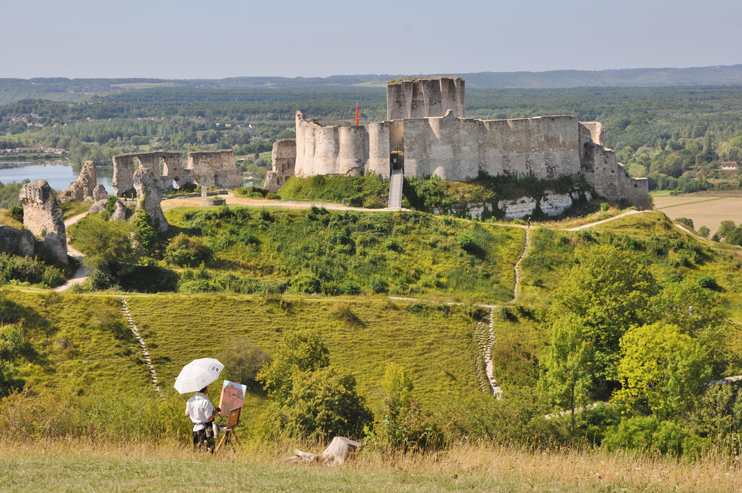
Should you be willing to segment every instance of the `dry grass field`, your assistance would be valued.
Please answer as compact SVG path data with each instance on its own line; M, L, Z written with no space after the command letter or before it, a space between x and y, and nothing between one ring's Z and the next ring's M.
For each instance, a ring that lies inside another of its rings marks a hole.
M531 452L517 448L463 445L446 452L424 455L415 454L393 455L361 451L357 458L336 467L288 463L281 460L292 455L292 450L297 447L317 452L320 447L297 443L258 444L248 443L235 453L229 452L215 456L195 454L188 448L171 445L115 445L54 441L25 444L0 443L0 468L3 472L3 492L106 491L381 491L400 492L425 491L560 492L737 492L742 488L742 476L737 463L708 457L692 462L681 461L667 457L638 457L600 452L556 451Z
M742 195L731 192L710 192L672 196L666 191L652 193L654 201L654 209L665 213L671 219L685 217L693 220L696 230L705 225L711 230L712 234L718 229L721 222L725 220L731 220L738 224L742 222Z

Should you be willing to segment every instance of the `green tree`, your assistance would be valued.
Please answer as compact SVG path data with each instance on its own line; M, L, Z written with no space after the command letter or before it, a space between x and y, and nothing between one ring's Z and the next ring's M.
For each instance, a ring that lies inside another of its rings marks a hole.
M70 231L70 238L75 247L87 256L83 262L88 266L101 272L111 279L115 279L130 270L132 264L137 257L132 246L131 238L132 228L130 224L122 221L105 221L98 213L84 218Z
M217 359L225 365L225 370L224 377L228 380L246 385L250 388L259 390L260 388L257 378L259 372L270 360L268 354L248 339L244 338L232 341L217 355Z
M550 397L552 403L571 412L571 430L574 435L575 427L575 411L589 402L589 395L592 379L592 348L590 343L585 337L581 320L572 314L568 314L559 319L553 326L551 345L545 363L546 373L539 382L540 386Z
M270 397L275 398L281 404L287 403L291 395L294 376L301 372L313 372L330 365L329 350L319 336L313 332L305 331L287 334L284 338L283 342L278 351L273 356L273 361L259 372L258 379L262 382Z
M152 225L151 216L143 209L141 209L135 213L131 223L133 226L136 241L146 250L151 252L154 248L157 242L157 234Z
M272 362L260 371L258 379L263 382L270 398L274 399L275 419L280 426L293 434L314 437L326 437L338 434L358 436L365 426L371 422L372 414L366 406L365 401L357 392L355 378L349 373L340 371L330 366L329 351L317 334L307 331L288 334L279 350L275 354Z
M327 438L338 435L354 437L360 437L365 426L372 422L373 416L362 397L357 393L355 377L348 373L340 371L331 366L311 371L301 371L294 374L291 391L285 404L281 409L281 417L287 430L295 434L307 436L311 438Z
M725 324L725 318L719 311L718 295L709 289L705 289L696 282L689 280L678 282L670 283L661 290L652 300L653 320L676 325L685 333L697 336L708 328Z
M675 325L657 323L630 329L621 339L621 360L618 366L618 376L623 388L614 394L614 400L625 402L627 406L640 410L645 407L661 419L667 419L679 416L692 409L698 399L703 393L712 375L712 369L709 355L706 348L690 335L682 333L681 328Z
M615 380L617 363L619 358L619 340L630 327L643 324L651 316L650 301L657 289L653 276L641 262L638 256L610 245L600 245L586 250L578 254L579 264L574 267L565 281L556 292L561 311L574 314L581 322L582 335L590 345L594 390L601 394L606 381Z

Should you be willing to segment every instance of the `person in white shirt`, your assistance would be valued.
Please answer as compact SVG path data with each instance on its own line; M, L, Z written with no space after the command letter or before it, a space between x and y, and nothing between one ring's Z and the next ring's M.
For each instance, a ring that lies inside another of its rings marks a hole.
M208 448L213 449L213 433L211 432L212 422L218 411L219 413L219 408L214 408L207 396L208 387L204 387L187 401L185 415L190 418L193 423L193 442L194 448L203 446L206 441ZM209 438L211 443L209 444Z

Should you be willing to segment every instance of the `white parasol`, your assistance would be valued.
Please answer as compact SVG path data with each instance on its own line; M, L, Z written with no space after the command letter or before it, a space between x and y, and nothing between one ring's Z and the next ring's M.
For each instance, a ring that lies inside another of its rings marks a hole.
M211 358L202 358L192 361L183 368L175 381L174 388L181 394L192 392L196 392L217 380L224 367L217 359Z

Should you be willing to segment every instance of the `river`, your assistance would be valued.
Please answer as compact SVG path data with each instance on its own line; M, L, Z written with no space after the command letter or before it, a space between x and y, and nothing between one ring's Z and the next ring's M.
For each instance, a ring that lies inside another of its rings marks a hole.
M43 162L19 161L0 161L0 182L7 184L11 182L19 182L25 179L33 180L40 179L46 180L53 189L59 191L65 191L77 178L81 168L74 168L70 162L64 161ZM97 183L103 185L109 194L113 194L112 180L113 168L96 168Z

